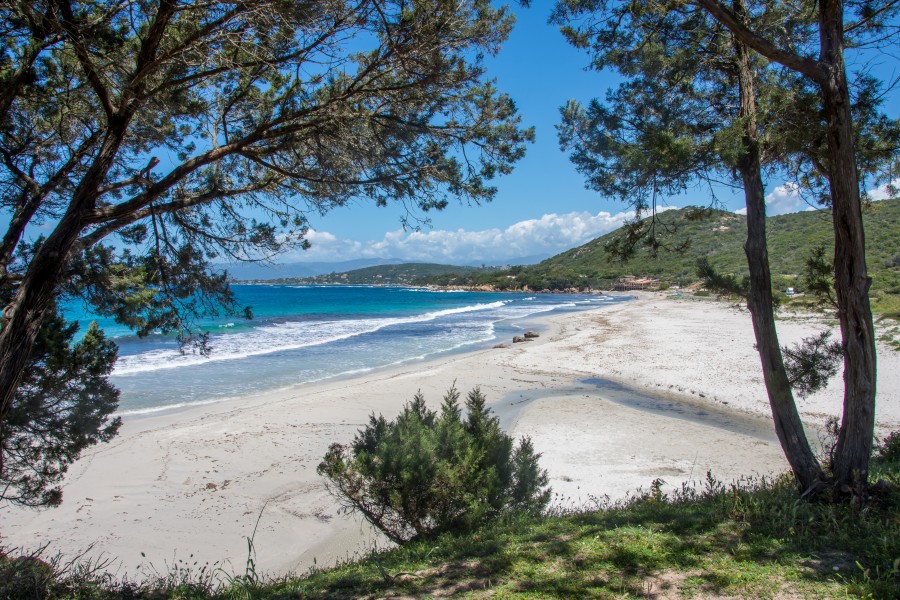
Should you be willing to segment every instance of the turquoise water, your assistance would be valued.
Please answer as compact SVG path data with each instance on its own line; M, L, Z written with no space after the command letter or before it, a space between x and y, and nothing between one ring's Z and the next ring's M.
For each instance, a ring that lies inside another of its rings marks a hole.
M553 312L581 310L624 300L598 295L535 295L470 292L446 292L421 288L354 286L234 285L240 306L251 305L254 317L251 321L236 317L206 321L200 325L209 333L213 351L208 357L180 349L174 337L154 334L142 339L109 320L98 319L99 324L121 347L111 381L121 390L120 411L126 415L206 402L331 378L490 345L522 331L529 317ZM68 316L87 323L92 317L74 308Z

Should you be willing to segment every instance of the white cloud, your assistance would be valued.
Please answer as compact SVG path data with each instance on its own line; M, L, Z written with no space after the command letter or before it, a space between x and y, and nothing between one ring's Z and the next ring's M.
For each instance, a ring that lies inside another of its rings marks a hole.
M546 214L539 218L517 222L504 229L494 228L479 230L440 230L412 231L396 230L385 233L382 239L363 242L338 238L331 233L310 230L308 238L312 245L308 251L284 257L282 262L305 261L334 261L361 258L397 258L410 261L459 262L481 261L490 262L542 254L554 254L584 243L620 227L634 213L624 212L613 214L605 211L595 214L586 211L563 214Z
M326 245L333 244L338 241L337 237L333 234L328 232L320 232L313 229L309 229L306 235L306 239L312 243L318 245Z
M787 182L774 188L766 197L767 215L772 216L804 211L815 210L815 208L809 205L801 195L799 185L793 182Z
M766 196L767 216L775 216L790 213L815 210L816 208L807 203L801 195L799 185L793 182L786 182L775 188ZM884 184L867 192L869 201L878 201L897 197L900 193L900 178L894 180L889 184ZM746 215L747 211L746 207L733 211L738 214Z
M814 210L801 195L799 185L793 182L786 182L781 185L775 187L765 198L767 216L775 216L790 213ZM747 211L746 207L734 211L741 215L746 215Z
M870 200L875 201L896 198L900 195L900 178L892 180L889 184L884 184L875 189L867 191Z

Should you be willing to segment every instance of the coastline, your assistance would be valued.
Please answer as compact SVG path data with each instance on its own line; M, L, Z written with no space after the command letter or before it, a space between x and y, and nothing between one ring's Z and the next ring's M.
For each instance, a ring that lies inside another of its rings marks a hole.
M1 511L3 544L33 548L43 543L70 558L88 549L90 556L105 555L121 573L138 574L141 566L163 572L177 560L222 565L227 572L241 572L247 557L247 539L260 519L254 543L258 571L268 573L302 572L314 565L326 566L370 550L373 539L366 525L340 515L315 470L330 442L348 442L372 412L392 416L420 389L433 407L454 381L463 394L478 384L512 435L531 435L561 504L584 504L606 495L615 500L661 477L669 488L704 479L707 470L725 482L746 475L775 475L788 469L773 433L747 311L710 301L676 300L652 293L639 293L634 301L581 312L529 317L525 322L542 333L537 340L504 348L480 349L267 393L152 414L127 416L119 437L93 449L69 469L62 507L39 512L5 508ZM900 353L879 350L878 435L900 428ZM798 403L803 418L814 429L841 409L840 375L824 391ZM778 322L782 345L792 344L820 328L815 322L791 319ZM669 407L640 405L628 393L667 401Z

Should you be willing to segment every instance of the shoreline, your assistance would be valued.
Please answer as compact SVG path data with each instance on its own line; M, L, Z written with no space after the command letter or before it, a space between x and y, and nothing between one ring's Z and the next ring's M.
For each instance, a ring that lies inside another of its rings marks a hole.
M367 551L375 539L360 522L341 516L315 471L330 442L349 442L373 411L391 418L420 389L434 408L454 381L463 395L478 384L512 436L530 435L561 503L588 503L599 497L621 498L661 477L668 488L703 479L707 470L725 481L748 475L773 476L788 469L774 436L747 313L722 304L638 293L633 301L572 313L534 316L522 321L542 332L540 339L503 348L482 348L275 391L153 413L127 415L120 435L109 443L95 447L69 469L62 507L38 512L6 508L0 510L4 545L36 547L43 542L71 558L94 543L89 555L111 557L120 574L140 575L141 564L162 571L176 560L224 565L227 571L240 571L247 557L247 541L262 510L255 543L257 570L267 573L303 572L314 565L323 567ZM879 352L879 433L900 428L900 354ZM840 376L826 390L798 403L804 421L815 429L825 415L841 409ZM801 321L779 321L783 345L815 332L817 324ZM658 411L621 401L617 394L641 395L669 404ZM594 385L592 378L616 384Z

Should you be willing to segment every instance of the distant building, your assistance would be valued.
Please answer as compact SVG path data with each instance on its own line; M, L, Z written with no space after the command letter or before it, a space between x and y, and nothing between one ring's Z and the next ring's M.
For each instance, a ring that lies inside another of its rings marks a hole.
M660 280L650 277L639 278L634 276L624 276L617 281L612 288L616 291L629 291L650 289L658 286Z

